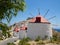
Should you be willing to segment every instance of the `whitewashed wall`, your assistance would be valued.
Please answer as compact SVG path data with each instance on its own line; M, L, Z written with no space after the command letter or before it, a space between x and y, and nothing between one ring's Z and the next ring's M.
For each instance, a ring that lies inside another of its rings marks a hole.
M39 36L42 38L44 38L47 34L48 38L52 37L52 29L51 24L38 23L30 23L28 24L27 37L30 37L31 39L35 39Z
M27 37L27 35L26 30L20 30L19 33L19 38L22 39Z
M14 30L13 35L15 37L19 37L19 39L22 39L27 37L27 33L26 30L20 30L19 32L15 32Z
M19 37L19 32L13 31L13 36L15 37Z

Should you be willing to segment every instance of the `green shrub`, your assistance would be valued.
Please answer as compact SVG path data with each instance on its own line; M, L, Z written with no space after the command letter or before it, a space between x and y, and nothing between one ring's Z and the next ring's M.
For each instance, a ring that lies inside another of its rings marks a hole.
M27 43L29 40L29 38L23 38L23 39L19 41L18 45L29 45L31 44Z
M40 40L40 36L38 36L35 40L35 41L39 41Z
M45 35L45 39L48 39L48 37L49 36Z
M24 41L19 41L18 45L30 45L30 44Z
M58 42L60 42L60 36L58 36L57 39Z
M53 43L54 43L54 39L52 38L50 38L50 42Z
M37 45L42 45L46 44L42 41L43 42L38 42Z
M7 43L7 45L16 45L13 43Z
M31 40L28 36L26 39L25 37L25 41L27 41L27 42Z
M1 36L0 39L1 40L3 40Z

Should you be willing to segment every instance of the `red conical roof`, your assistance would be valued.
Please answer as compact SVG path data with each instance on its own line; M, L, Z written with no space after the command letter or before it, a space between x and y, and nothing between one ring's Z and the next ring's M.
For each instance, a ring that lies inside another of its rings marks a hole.
M35 23L35 21L40 19L40 23L51 23L43 17L44 16L38 15L36 17L29 20L29 22L34 23ZM37 18L38 18L38 19L37 20Z

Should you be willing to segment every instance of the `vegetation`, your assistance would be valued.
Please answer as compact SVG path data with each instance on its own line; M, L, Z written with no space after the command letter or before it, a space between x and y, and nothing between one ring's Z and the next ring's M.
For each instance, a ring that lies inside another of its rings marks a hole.
M53 35L53 36L50 40L51 43L60 43L60 36L57 35Z
M28 36L27 38L22 38L27 42L31 40Z
M7 43L7 45L16 45L13 43Z
M23 39L19 41L18 45L31 45L28 43L29 39L27 38L23 38Z
M8 23L14 15L15 17L18 11L23 11L25 4L24 0L0 0L0 20L5 19L7 19Z
M0 40L4 40L1 38L0 36Z
M60 38L56 37L58 36L53 36L53 39L52 37L50 41L48 40L43 40L39 38L41 37L38 36L35 41L35 43L33 42L32 45L34 43L34 44L39 45L43 45L51 43L53 44L51 45L55 44L59 44L60 42L59 43L58 39L60 39ZM24 38L20 40L18 44L19 45L30 45L30 43L27 42L32 42L32 40L29 39L31 38Z
M11 37L10 36L9 30L10 28L8 25L13 17L17 16L18 11L23 11L25 7L25 1L23 0L0 0L0 27L2 31L3 36L5 36L5 38L7 37ZM7 20L8 24L3 23L2 19L3 20Z
M48 39L48 37L49 36L45 35L45 39Z
M40 40L40 36L38 36L35 40L35 41L39 41Z
M0 23L0 27L2 31L2 35L7 38L8 37L10 37L9 28L6 24L2 23Z
M43 42L38 42L37 45L42 45L46 44L42 41Z

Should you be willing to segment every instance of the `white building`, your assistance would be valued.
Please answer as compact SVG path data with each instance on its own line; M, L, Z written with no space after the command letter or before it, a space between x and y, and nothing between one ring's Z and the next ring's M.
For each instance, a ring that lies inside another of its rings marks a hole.
M26 25L22 24L21 26L17 26L19 25L15 26L14 31L14 35L15 37L19 37L20 39L28 37L27 36L27 32L26 34L27 29Z
M32 39L36 39L39 35L40 37L41 38L45 38L47 35L48 38L52 37L52 30L51 23L49 22L41 16L39 14L38 16L30 20L29 20L27 33L27 37L31 38Z
M15 25L13 32L13 36L15 37L19 37L19 35L20 27L16 26Z
M23 23L23 25L20 26L17 26L14 30L15 30L15 32L16 34L13 35L18 36L20 39L25 37L28 37L32 39L36 39L38 36L40 36L40 38L45 38L47 36L49 38L52 37L52 26L51 23L49 22L44 18L42 16L39 15L35 17L26 21L25 23ZM18 23L18 25L21 23ZM17 27L19 27L18 29ZM17 29L16 28L17 28Z

